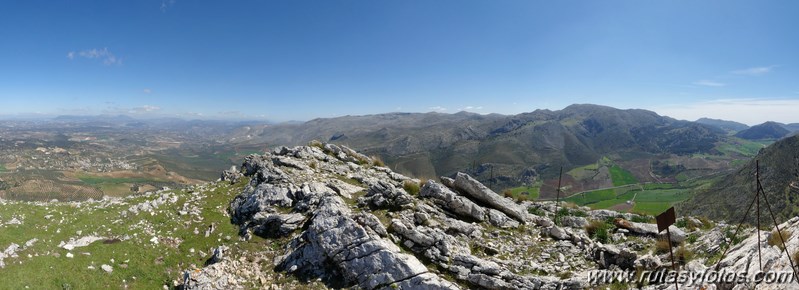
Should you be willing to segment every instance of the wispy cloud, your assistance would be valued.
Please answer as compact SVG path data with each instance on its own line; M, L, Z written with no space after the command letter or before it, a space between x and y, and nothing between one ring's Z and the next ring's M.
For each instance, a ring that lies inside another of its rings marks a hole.
M723 87L727 85L724 83L708 80L700 80L693 83L693 84L697 85L715 87Z
M144 90L143 88L143 93L147 94L151 94L152 92L153 91L149 88L145 88Z
M749 68L731 71L730 73L738 75L740 75L757 76L762 75L773 71L771 70L777 66L771 66L753 67Z
M660 114L680 119L693 120L703 117L730 120L745 123L749 125L753 125L762 123L766 121L774 121L788 123L793 123L797 122L795 108L799 108L799 99L776 99L748 98L746 99L721 99L709 101L665 106L652 109Z
M442 112L447 111L447 108L446 108L439 106L435 106L427 108L432 111L438 112Z
M458 109L458 111L470 111L481 110L484 108L481 106L468 106Z
M162 0L160 7L160 10L164 13L175 4L176 0Z
M115 55L106 48L101 49L94 49L79 51L71 51L67 53L67 59L73 60L78 57L89 59L96 59L101 60L104 65L122 65L122 58L120 58Z
M128 113L133 114L138 114L151 113L157 111L161 109L160 107L148 105L144 105L144 106L133 108L128 111Z

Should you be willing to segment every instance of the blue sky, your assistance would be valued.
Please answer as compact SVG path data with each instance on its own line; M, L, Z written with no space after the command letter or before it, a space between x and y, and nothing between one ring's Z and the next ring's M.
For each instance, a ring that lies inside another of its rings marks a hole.
M260 118L279 121L391 112L467 112L513 114L542 108L559 109L573 103L594 103L623 108L644 108L678 118L692 120L702 116L735 120L751 124L767 121L799 122L799 34L799 1L263 1L138 0L134 1L28 1L7 1L0 13L0 116L79 114L126 114L134 116L178 116L190 118Z

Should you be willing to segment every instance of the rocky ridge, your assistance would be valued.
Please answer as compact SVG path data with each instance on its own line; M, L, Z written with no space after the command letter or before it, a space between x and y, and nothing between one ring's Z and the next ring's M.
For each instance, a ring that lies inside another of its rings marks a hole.
M312 146L280 147L264 155L252 155L246 158L240 176L231 170L225 173L225 179L250 178L249 185L230 203L229 214L243 239L265 238L282 242L278 255L273 259L274 271L291 274L300 281L316 281L333 288L390 289L580 289L602 286L589 280L590 272L598 270L662 270L670 267L668 252L655 245L656 241L665 239L649 217L585 208L556 209L553 202L516 203L495 193L466 174L458 173L452 178L442 177L440 182L431 180L423 181L401 175L346 147L312 142ZM671 227L671 243L682 252L679 257L686 268L705 269L721 255L720 245L734 240L729 237L730 226L692 218L681 218L677 225ZM187 273L185 286L189 289L215 288L212 283L225 275L207 266L195 274ZM745 243L735 246L721 263L722 267L739 268L741 257L747 255ZM666 289L671 284L636 285L645 289ZM768 259L780 261L776 254Z

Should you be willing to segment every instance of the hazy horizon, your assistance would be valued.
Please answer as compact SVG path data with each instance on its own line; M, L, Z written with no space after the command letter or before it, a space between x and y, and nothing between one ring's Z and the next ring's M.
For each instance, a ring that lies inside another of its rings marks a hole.
M218 116L214 117L190 116L177 116L152 114L146 115L122 114L85 114L63 115L36 114L18 115L0 115L0 120L53 120L60 117L122 117L128 117L137 120L179 119L187 121L197 120L206 121L254 122L260 122L276 124L303 122L321 118L333 118L349 116L361 116L387 114L393 114L416 113L424 114L428 113L449 114L455 114L464 112L485 115L497 114L507 116L516 115L514 114L506 114L490 112L475 112L464 110L454 112L441 112L437 111L419 112L412 112L398 111L369 114L349 114L336 116L314 117L307 119L281 120L276 120L265 118L251 118L241 117L227 118ZM770 121L786 124L799 123L799 121L781 121L769 120L759 123L748 123L727 119L709 118L709 119L738 122L750 126L758 125ZM701 118L707 118L709 117L702 117L694 119L682 119L658 113L659 115L685 121L696 121ZM552 110L552 111L558 111L566 108L565 107ZM523 113L529 113L540 109L534 109ZM602 104L590 104L597 105L603 106ZM632 109L641 109L639 108L629 108Z

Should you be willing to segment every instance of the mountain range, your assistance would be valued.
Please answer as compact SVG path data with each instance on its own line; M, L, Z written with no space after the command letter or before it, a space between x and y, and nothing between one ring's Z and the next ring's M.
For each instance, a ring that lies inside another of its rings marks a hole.
M496 185L518 185L533 177L554 178L561 166L566 170L594 163L604 156L612 155L622 159L634 159L642 156L685 155L700 153L713 153L716 142L727 138L726 132L714 126L662 116L650 111L637 109L623 110L598 105L576 104L557 111L541 110L509 116L495 114L485 115L463 112L453 114L431 113L400 113L316 119L300 124L278 125L254 128L249 132L237 132L252 137L241 142L262 143L273 145L300 145L315 140L347 145L366 154L380 156L397 171L414 176L434 178L443 175L451 175L458 171L466 171L483 181Z

